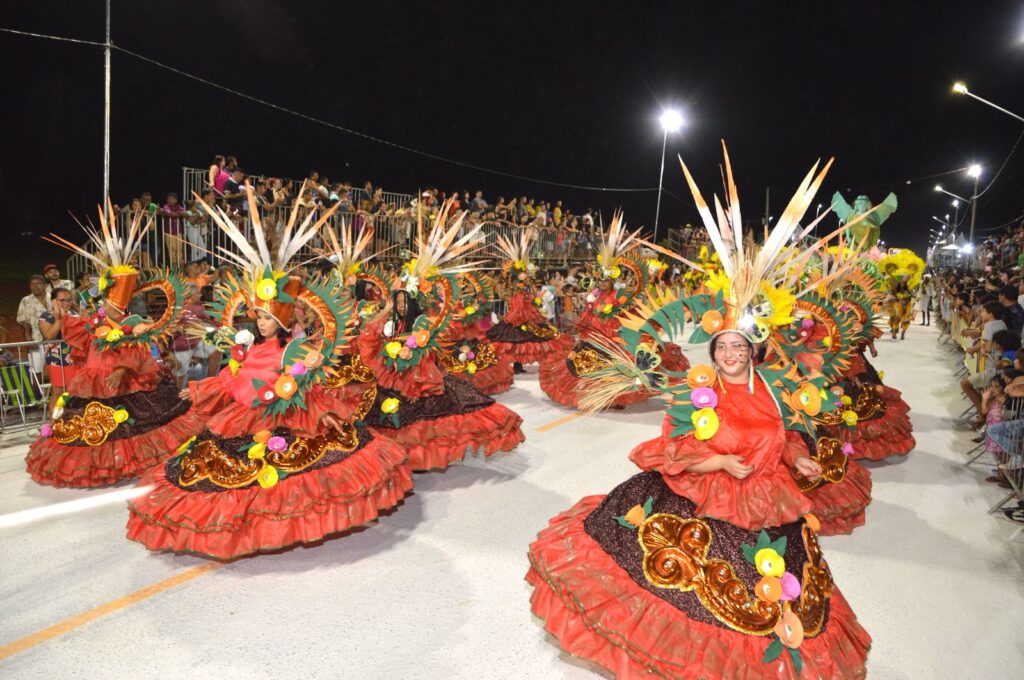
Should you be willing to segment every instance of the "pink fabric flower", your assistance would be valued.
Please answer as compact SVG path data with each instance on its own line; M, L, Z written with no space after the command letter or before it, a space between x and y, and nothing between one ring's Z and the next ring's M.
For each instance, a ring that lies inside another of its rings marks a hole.
M53 433L52 427L48 422L41 427L40 432L40 436L43 438L47 438L51 437Z
M791 601L797 599L800 595L802 590L800 582L794 575L787 571L781 576L782 594L781 599L785 601Z
M289 368L289 372L291 376L296 377L306 374L307 372L305 365L300 362L296 362Z
M417 348L417 343L414 335L410 335L406 342L406 347L411 348Z
M699 408L716 408L718 401L718 397L714 390L708 387L699 387L691 391L691 402Z
M813 328L815 323L813 319L809 318L804 318L801 323L802 328L808 329Z
M842 453L848 456L853 455L855 451L853 445L849 442L845 442L842 447Z
M280 436L273 436L267 441L266 446L270 451L279 452L285 451L288 446L286 440Z

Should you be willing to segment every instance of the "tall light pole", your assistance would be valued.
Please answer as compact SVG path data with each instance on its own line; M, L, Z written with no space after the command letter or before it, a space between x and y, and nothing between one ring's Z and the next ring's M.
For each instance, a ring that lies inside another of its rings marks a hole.
M662 151L656 211L654 226L654 242L657 243L658 235L658 226L660 215L660 206L663 187L663 180L667 142L667 135L671 132L676 132L683 126L683 121L682 116L679 111L672 109L665 109L659 117L659 121L663 131L663 146Z
M974 244L974 239L978 193L978 187L981 171L981 166L977 164L972 164L968 169L967 174L974 179L974 185L971 200L971 212L970 221L969 244L973 250Z
M103 188L103 211L106 212L108 206L109 196L110 170L110 139L111 85L111 0L106 0L104 63L104 98L105 102L104 117L104 144L103 157L104 161Z

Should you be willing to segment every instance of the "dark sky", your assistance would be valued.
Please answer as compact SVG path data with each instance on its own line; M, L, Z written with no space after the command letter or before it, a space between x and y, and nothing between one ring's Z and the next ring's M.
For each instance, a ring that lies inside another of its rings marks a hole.
M656 119L662 105L683 109L689 124L668 146L687 161L707 195L719 188L719 138L727 139L748 219L763 213L765 186L770 186L775 214L815 159L834 155L837 161L819 197L826 205L833 190L869 194L876 202L895 190L902 205L882 232L890 243L923 249L932 215L953 211L925 177L978 162L984 166L983 187L1007 156L1023 126L1001 113L949 91L958 78L982 96L1024 114L1024 2L570 2L534 3L438 2L287 2L283 0L113 1L113 42L174 67L355 130L467 163L546 180L591 186L648 187L657 186L662 136ZM564 202L571 208L622 206L631 225L653 224L656 194L578 191L492 175L399 151L253 103L115 52L113 74L112 197L121 203L147 189L157 195L181 190L181 166L205 166L214 153L235 154L249 172L299 177L312 167L334 179L371 180L394 191L435 184L448 191L481 188L489 198L522 194ZM0 33L0 66L5 104L0 111L0 220L5 234L73 229L67 211L92 214L102 187L102 49ZM102 41L103 2L38 0L5 6L0 26ZM1022 147L979 203L978 230L1005 223L1023 213L1024 152ZM665 195L661 226L699 219L691 205ZM665 188L680 197L687 194L677 163L666 165ZM951 191L968 195L970 182L961 172L941 179Z

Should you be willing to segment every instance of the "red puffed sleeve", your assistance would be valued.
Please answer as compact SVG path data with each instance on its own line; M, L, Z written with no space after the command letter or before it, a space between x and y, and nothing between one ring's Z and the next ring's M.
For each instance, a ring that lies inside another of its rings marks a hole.
M661 437L638 444L630 454L630 458L639 468L650 471L655 470L667 476L681 475L691 466L706 460L717 453L706 441L699 440L691 434L681 437L671 437L670 433L674 426L667 417L663 422Z
M798 458L805 457L809 457L810 453L807 444L801 435L797 432L790 430L785 430L785 443L782 454L782 460L784 464L791 468L795 467L795 462Z
M91 334L85 329L85 319L77 316L66 316L62 318L61 331L61 338L71 347L71 358L74 363L80 365L84 364L90 350L93 338Z

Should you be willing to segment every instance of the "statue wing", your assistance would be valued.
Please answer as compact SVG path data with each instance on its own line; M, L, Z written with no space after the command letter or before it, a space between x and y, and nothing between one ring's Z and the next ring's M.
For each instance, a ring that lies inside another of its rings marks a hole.
M847 222L849 217L853 213L853 208L846 202L841 193L837 190L832 197L831 206L832 209L842 222Z
M891 214L895 212L898 206L897 196L891 191L886 198L877 208L874 213L874 215L877 219L876 223L880 225L891 216Z

